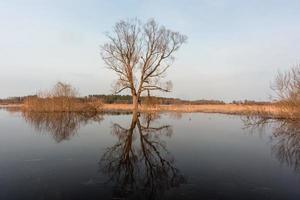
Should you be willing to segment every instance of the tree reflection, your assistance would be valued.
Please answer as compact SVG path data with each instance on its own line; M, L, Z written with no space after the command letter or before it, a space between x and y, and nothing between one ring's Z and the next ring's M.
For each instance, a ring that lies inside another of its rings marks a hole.
M165 142L160 139L164 136L171 137L172 133L172 129L170 125L154 126L154 122L160 117L155 114L148 114L140 116L137 114L133 114L129 128L125 128L118 124L113 124L112 133L114 135L118 138L118 142L111 147L109 147L103 155L100 162L101 170L110 177L109 181L116 183L115 195L119 197L126 197L140 199L155 199L161 197L163 192L173 187L175 187L185 182L185 179L178 169L174 165L174 159L168 151Z
M23 112L22 115L28 123L32 125L38 132L42 133L45 131L51 134L54 140L59 143L64 140L68 140L69 139L76 134L79 129L81 125L85 125L92 121L99 121L103 120L103 116L95 113L90 113L68 112Z
M271 128L272 132L271 139L272 143L272 152L277 158L281 163L285 164L290 167L292 167L295 171L300 172L300 125L299 121L295 120L280 120L264 118L257 116L248 117L244 120L245 124L248 128L256 129L260 129L261 132L267 127Z
M272 148L272 153L273 151L281 163L285 163L289 166L294 168L296 171L300 172L300 126L299 122L293 121L287 122L289 121L281 121L274 130L273 134L276 142L274 144Z

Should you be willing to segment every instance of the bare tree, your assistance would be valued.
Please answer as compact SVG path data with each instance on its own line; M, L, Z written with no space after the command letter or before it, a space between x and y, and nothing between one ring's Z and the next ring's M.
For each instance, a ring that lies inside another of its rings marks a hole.
M114 92L117 93L121 92L126 89L130 90L132 97L134 109L137 110L141 94L145 91L151 91L155 90L169 92L172 86L171 81L162 82L162 79L165 75L165 73L172 63L174 59L173 55L181 46L187 40L186 36L168 29L163 26L158 25L154 20L150 20L143 25L139 20L135 19L136 20L121 21L115 24L112 34L107 34L109 41L101 47L101 55L107 67L117 73L118 79L114 87Z
M35 111L47 111L56 112L54 111L68 112L78 110L80 109L79 103L77 99L76 98L78 95L77 89L72 86L72 85L65 83L61 82L57 82L53 87L51 90L41 91L35 96L29 97L25 99L24 103L26 107L26 110ZM86 110L89 111L91 110Z
M54 97L67 97L72 98L77 96L78 94L78 93L77 89L72 86L72 85L65 83L61 82L57 82L53 88L51 94Z
M297 119L300 118L300 65L296 65L289 70L284 72L279 72L276 78L272 87L272 88L276 93L276 99L281 108L281 110L285 116L285 117L293 119Z

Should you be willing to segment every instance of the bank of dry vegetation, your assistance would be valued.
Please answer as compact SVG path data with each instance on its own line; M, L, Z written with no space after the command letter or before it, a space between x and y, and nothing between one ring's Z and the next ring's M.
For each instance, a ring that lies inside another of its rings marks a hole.
M92 100L84 101L77 98L78 93L77 90L70 85L62 82L58 82L53 88L52 90L48 91L40 92L38 95L26 98L23 103L22 109L26 111L41 112L99 112L104 104L98 100Z
M278 73L272 86L272 88L276 94L273 103L253 104L243 104L239 103L233 104L196 104L182 103L163 105L154 98L144 98L142 102L139 104L138 109L141 112L158 112L162 111L181 112L198 112L213 113L238 114L263 118L267 119L268 118L286 119L296 121L300 119L300 66L296 66L283 73ZM59 82L51 90L46 92L42 92L37 95L25 98L21 107L24 111L47 112L92 112L115 111L132 111L135 107L131 104L123 103L113 104L103 103L102 100L94 96L90 98L79 98L78 95L77 90L71 86L71 85Z
M277 112L274 113L262 108L256 111L252 111L249 116L254 116L254 119L258 119L263 121L266 119L274 118L278 118L287 120L292 121L300 121L300 65L297 65L288 70L284 72L278 72L278 73L271 87L275 93L274 101L275 103L273 104Z
M81 101L77 99L73 98L57 97L42 98L38 97L32 97L25 100L23 106L22 104L22 109L23 109L27 111L42 112L97 112L101 111L103 104L101 101Z

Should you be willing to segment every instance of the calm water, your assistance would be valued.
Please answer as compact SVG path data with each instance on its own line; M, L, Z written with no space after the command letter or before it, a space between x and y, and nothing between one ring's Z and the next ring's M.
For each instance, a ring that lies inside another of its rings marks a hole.
M125 115L114 115L110 114L95 116L90 116L74 114L41 114L0 111L0 200L49 199L82 199L86 200L95 199L300 199L300 125L276 122L261 128L250 127L244 130L244 124L240 117L217 114L170 114L133 116L129 114Z

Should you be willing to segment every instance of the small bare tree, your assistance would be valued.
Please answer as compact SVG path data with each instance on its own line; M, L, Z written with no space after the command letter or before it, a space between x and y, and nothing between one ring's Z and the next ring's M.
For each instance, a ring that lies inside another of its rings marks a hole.
M54 97L65 97L72 98L77 96L78 94L78 93L77 89L72 86L72 85L65 83L61 82L57 82L53 88L51 92L51 95Z
M57 82L51 90L43 91L38 92L37 96L26 98L25 103L27 109L31 111L45 111L50 112L48 111L54 112L58 111L63 112L67 111L68 112L78 109L76 106L77 103L76 98L78 95L77 89L72 86L72 85L65 83L61 82Z
M272 87L272 88L276 93L276 97L277 103L281 106L283 113L287 115L286 117L293 118L300 118L300 65L296 65L289 70L284 72L279 72L276 78Z
M186 42L187 37L177 32L167 29L163 26L159 26L154 20L150 20L143 25L139 20L135 20L121 21L115 24L113 30L113 34L107 34L109 41L101 47L101 55L107 67L117 73L118 79L114 87L114 92L119 93L126 89L130 90L132 97L134 109L137 110L139 101L142 93L145 91L151 91L155 90L169 92L172 86L171 81L162 82L162 79L165 75L165 73L174 60L173 54L180 48L182 44Z

